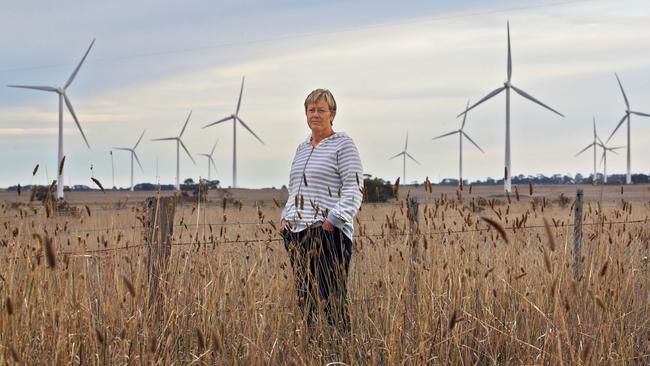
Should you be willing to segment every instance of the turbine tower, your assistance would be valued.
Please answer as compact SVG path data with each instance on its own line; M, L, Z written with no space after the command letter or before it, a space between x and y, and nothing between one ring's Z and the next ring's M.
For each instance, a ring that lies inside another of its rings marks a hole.
M135 159L141 170L143 173L143 168L139 159L135 151L135 150L141 141L144 135L146 130L143 130L143 131L140 137L137 141L133 148L118 147L114 147L112 148L118 150L129 151L131 154L131 182L130 191L134 191L134 159Z
M213 155L218 142L218 140L215 142L211 151L209 154L198 154L198 155L206 157L208 161L208 175L207 177L208 181L211 181L211 165L215 168L215 172L217 169L216 165L213 159Z
M505 90L506 92L506 112L505 151L504 187L504 190L508 194L511 190L511 162L510 139L510 93L511 89L521 96L563 117L564 115L536 99L524 91L516 87L511 83L512 73L512 63L510 39L509 22L507 24L507 43L508 47L507 58L507 79L504 85L492 91L473 105L457 116L465 114L470 110Z
M406 164L406 158L407 156L412 160L415 162L420 165L420 163L415 159L407 152L408 140L408 133L407 131L406 137L404 150L388 159L391 160L401 155L403 158L403 175L402 180L403 178L403 184L406 184L406 173L405 175L406 168L405 170Z
M603 183L606 184L607 182L607 169L606 165L607 161L607 151L611 151L612 153L619 154L614 150L617 150L623 148L624 146L611 147L611 148L606 146L599 137L598 139L599 141L598 145L603 148L603 153L601 157L601 161L600 164L603 165L604 171L603 179Z
M8 85L8 87L29 89L53 92L58 93L58 155L57 166L60 166L64 157L63 148L63 103L65 102L67 108L74 120L88 148L91 148L82 129L69 99L66 93L67 88L71 85L81 67L90 51L96 39L93 39L90 45L79 63L66 82L62 87L42 86L14 85ZM64 178L63 169L59 169L57 184L57 199L62 200L64 199Z
M237 104L235 113L221 119L215 122L208 124L202 128L205 128L221 123L232 120L233 122L233 188L237 188L237 162L236 155L237 151L236 146L237 139L236 138L236 130L237 122L241 123L244 128L249 132L259 141L264 145L264 143L248 126L239 116L239 112L240 110L244 84L244 77L242 77L242 81L239 98Z
M630 106L629 101L623 88L620 80L617 74L615 74L626 105L625 113L621 120L607 140L608 143L615 133L627 119L627 167L626 184L632 184L631 169L631 124L630 122L631 118L631 114L634 114L640 116L650 117L650 114L630 110Z
M597 170L597 147L600 146L599 137L597 136L595 120L595 115L593 121L593 142L577 153L575 156L576 157L580 155L584 152L593 147L593 180L592 184L594 185L596 184Z
M185 130L191 116L192 112L191 110L180 133L177 137L172 137L153 139L150 141L161 141L172 140L176 141L176 190L180 191L180 148L181 146L195 165L197 164L186 147L181 138Z
M467 115L466 112L463 116L463 119L461 127L459 130L454 131L435 137L431 140L441 139L440 138L456 134L460 135L459 136L459 186L463 187L463 137L467 138L477 149L484 153L484 151L463 131L466 121ZM469 107L469 100L468 100L466 108Z

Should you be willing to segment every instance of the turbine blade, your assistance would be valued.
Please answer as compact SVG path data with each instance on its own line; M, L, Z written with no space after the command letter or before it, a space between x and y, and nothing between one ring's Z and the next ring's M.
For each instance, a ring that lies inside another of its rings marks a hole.
M618 155L618 151L617 153L613 148L609 148L606 150L608 150L617 155Z
M434 140L444 137L452 135L459 133L459 131L453 131L448 133L432 138L432 140Z
M243 76L242 79L241 87L240 89L240 93L238 101L235 115L238 116L238 114L240 109L242 96L243 92L244 82L245 76Z
M523 97L528 99L533 102L534 102L547 109L557 114L562 117L566 117L564 115L552 108L546 105L540 101L536 99L522 90L512 85L511 86L515 92L516 92Z
M590 144L576 154L575 155L574 157L577 157L578 156L589 149L595 144L593 143Z
M464 114L467 114L467 112L479 105L485 101L493 97L501 92L505 89L505 85L500 87L494 90L481 99L463 112L457 115L457 118Z
M615 146L617 147L606 148L611 151L612 151L620 149L625 148L625 146Z
M609 137L606 141L607 142L609 142L613 136L623 123L628 116L627 112L622 118L621 120L616 127Z
M461 128L460 130L462 131L465 125L467 116L467 112L466 112L463 115L463 119L462 123ZM467 111L469 106L470 100L468 99L466 107L466 110Z
M623 96L628 111L630 108L630 107L628 99L624 90L621 82L619 77L616 72L615 74L616 78Z
M474 141L464 132L461 133L476 147L482 152L484 153L483 149Z
M93 39L91 43L80 62L74 70L65 84L63 88L65 90L72 83L78 72L80 68L84 62L92 47L95 41L95 39Z
M419 165L421 165L420 163L407 152L405 152L406 156L408 157Z
M179 142L180 144L194 164L195 166L196 164L196 163L191 154L182 141L182 140L179 139Z
M132 151L133 154L135 159L139 166L141 170L141 172L144 172L142 165L135 151Z
M596 139L598 137L596 131L596 129L595 116L593 118L593 129L594 139Z
M408 150L407 149L408 143L408 130L406 134L405 144L404 151Z
M251 134L259 141L264 145L266 144L249 128L244 121L237 116L236 117L236 118Z
M605 158L606 152L605 154L605 150L601 156L600 163L599 162L599 167L602 166L603 162Z
M86 144L89 149L91 147L90 146L86 137L81 127L77 117L71 104L66 94L64 92L63 94L65 102L65 103L75 122Z
M388 160L391 160L395 158L404 154L405 154L404 150L403 152L401 152L389 158Z
M146 131L146 128L142 133L140 137L133 148L133 150L135 150L141 141Z
M159 138L149 140L151 141L161 141L172 140L176 140L179 138L175 137L169 137L167 138Z
M512 72L512 68L511 47L510 37L509 24L509 20L507 23L507 38L508 50L507 59L508 57L507 64L507 79L509 83L511 80Z
M183 134L185 130L191 116L192 112L193 111L190 111L187 118L185 123L178 137L180 138Z
M212 156L214 152L218 142L218 139L217 139L214 144L212 149L209 155L210 155L210 157Z
M643 112L631 111L630 113L640 116L650 117L650 114L644 113Z
M15 88L20 88L37 90L53 92L58 92L57 88L56 88L49 86L37 86L17 85L8 85L8 87Z
M111 149L119 150L128 151L132 151L132 149L128 148L114 147Z
M214 167L216 173L217 169L216 165L213 159L211 158L213 157L209 157L209 160L213 167Z
M206 128L214 125L217 124L233 119L233 118L232 114L231 116L225 117L217 121L204 126L204 127L201 128Z

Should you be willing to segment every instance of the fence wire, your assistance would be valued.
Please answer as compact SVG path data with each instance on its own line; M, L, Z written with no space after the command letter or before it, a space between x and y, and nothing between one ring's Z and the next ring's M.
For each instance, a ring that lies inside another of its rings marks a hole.
M457 234L496 231L493 227L488 226L483 228L456 230L451 229L414 233L406 232L375 234L354 235L352 239L375 238L387 238L392 239L398 237L411 237L419 239L423 237L444 236L448 236ZM169 244L173 247L186 246L202 246L206 248L211 245L215 250L219 245L226 244L245 244L282 242L284 238L259 238L243 239L239 238L234 240L224 240L214 239L210 241L206 241L194 240L186 242L173 242ZM138 243L140 244L126 245L118 247L93 249L82 251L60 251L55 254L58 255L76 257L91 257L97 254L103 254L125 250L143 248L149 245L145 243ZM582 223L582 226L600 226L613 225L644 224L648 224L648 218L636 220L608 221ZM513 227L503 227L504 230L513 232L545 228L545 225L529 225L531 226ZM565 223L567 224L555 225L551 224L551 229L555 229L570 228L576 226L572 223ZM4 257L5 261L24 259L28 259L27 255L20 257Z

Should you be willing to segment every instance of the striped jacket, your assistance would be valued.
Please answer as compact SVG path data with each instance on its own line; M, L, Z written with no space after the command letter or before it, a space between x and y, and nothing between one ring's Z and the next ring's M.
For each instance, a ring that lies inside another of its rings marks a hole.
M345 133L339 132L329 137L324 139L315 148L311 144L311 135L298 146L291 168L289 186L289 196L280 218L289 221L292 226L292 231L299 232L317 222L322 222L326 219L341 230L348 238L352 239L354 228L354 217L362 204L363 176L362 166L358 151L352 139Z

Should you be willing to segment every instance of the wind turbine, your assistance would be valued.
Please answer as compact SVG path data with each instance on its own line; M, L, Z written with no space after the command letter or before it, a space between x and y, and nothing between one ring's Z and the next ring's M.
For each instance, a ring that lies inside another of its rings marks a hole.
M512 62L510 40L509 23L508 21L507 26L508 54L507 52L507 79L502 86L492 91L473 105L457 116L459 117L489 99L506 90L506 118L505 151L505 163L504 188L505 192L511 192L511 164L510 141L510 93L511 89L521 96L563 117L564 115L533 97L524 91L511 84L512 72Z
M197 155L204 156L208 159L208 181L212 180L211 179L211 165L215 168L215 172L217 170L216 165L213 159L212 155L213 155L218 142L218 139L214 144L210 154L199 154Z
M650 114L630 110L630 105L627 97L620 80L617 74L615 74L626 105L626 110L624 115L621 120L607 140L608 143L615 133L620 127L623 123L623 122L627 120L627 169L626 184L632 184L631 171L631 132L630 127L631 114L634 114L640 116L650 117Z
M464 114L462 124L460 129L455 131L450 132L433 138L432 140L435 140L444 137L456 134L459 134L459 184L462 188L463 182L463 137L467 138L474 146L484 153L484 152L463 130L466 122L467 114ZM469 100L468 100L466 108L469 107Z
M420 163L415 159L407 152L408 140L408 133L407 131L406 137L405 146L403 151L389 158L389 160L391 160L401 155L403 158L403 184L406 184L406 174L405 176L406 158L407 156L412 160L418 164L420 165Z
M603 153L601 157L601 162L600 162L604 169L603 182L605 185L607 182L607 170L606 166L607 160L607 151L611 151L612 153L619 154L614 150L617 150L623 148L624 146L611 147L611 148L606 146L599 137L598 139L599 141L598 145L603 148Z
M177 137L172 137L153 139L150 141L161 141L172 140L176 141L176 190L180 191L180 147L182 147L185 151L194 164L197 165L195 161L188 150L185 145L182 141L181 138L185 130L191 116L192 112L191 110L180 133Z
M83 57L66 82L63 87L41 86L15 85L8 85L8 87L29 89L53 92L58 94L58 150L58 155L57 166L60 166L64 157L63 150L63 103L65 103L77 126L88 148L91 148L82 129L69 99L66 93L67 88L70 86L84 62L96 39L93 39ZM59 169L57 184L57 198L61 200L64 199L64 178L63 169Z
M597 159L597 147L600 146L599 138L597 135L595 121L595 115L593 118L593 142L577 153L575 156L576 157L580 155L584 152L593 147L593 180L592 184L595 185L596 183L597 171L597 167L596 163Z
M239 121L245 129L249 131L255 138L263 144L265 144L248 126L239 116L244 84L244 77L242 77L242 81L239 98L237 104L235 113L221 119L215 122L208 124L202 128L205 128L224 122L232 120L233 122L233 188L237 188L237 177L236 140L236 131L237 121Z
M143 131L133 148L115 147L112 148L118 150L129 151L131 154L131 182L130 191L134 191L134 159L135 159L141 169L142 173L143 172L143 168L141 164L135 151L135 150L141 141L143 137L146 130L143 130Z

